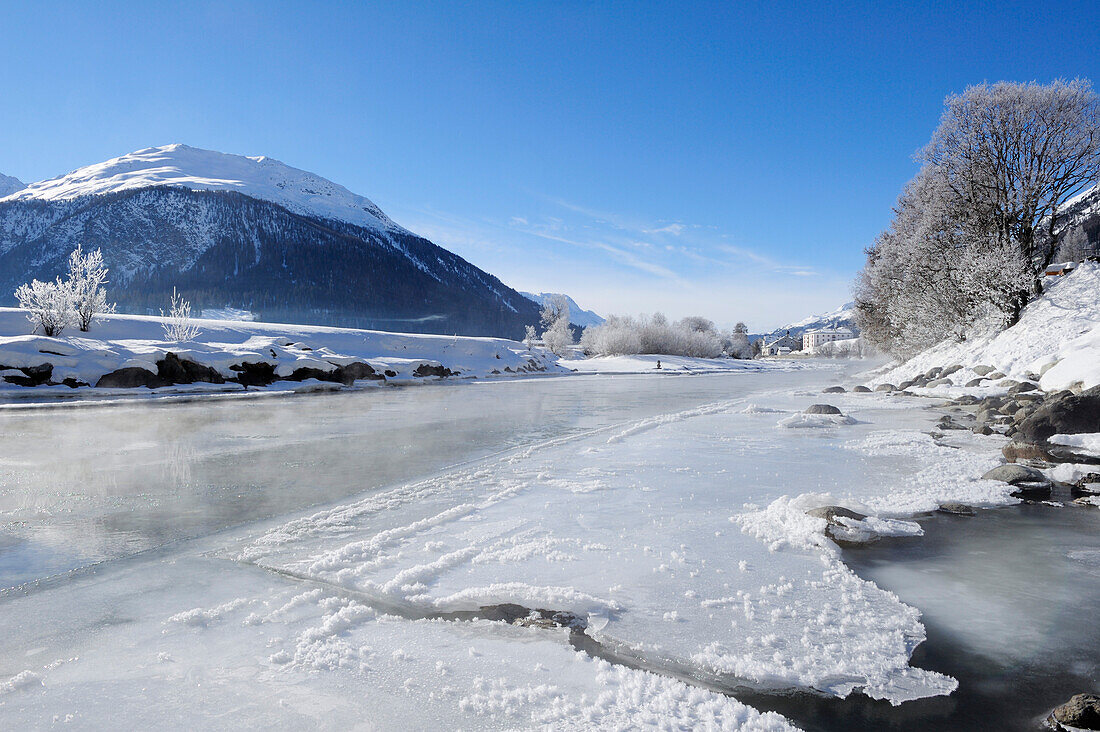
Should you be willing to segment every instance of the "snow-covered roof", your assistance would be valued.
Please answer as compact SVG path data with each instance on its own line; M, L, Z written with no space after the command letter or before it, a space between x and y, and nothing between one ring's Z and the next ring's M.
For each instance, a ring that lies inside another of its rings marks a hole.
M79 169L59 177L31 184L0 200L61 200L126 191L157 186L172 186L198 190L220 190L235 191L251 197L275 203L295 213L340 221L367 228L392 230L399 229L373 202L329 180L264 156L249 157L201 149L179 144L148 148Z

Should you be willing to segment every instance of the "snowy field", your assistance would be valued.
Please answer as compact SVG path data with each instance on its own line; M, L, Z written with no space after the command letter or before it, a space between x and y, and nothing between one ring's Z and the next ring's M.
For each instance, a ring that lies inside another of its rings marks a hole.
M0 724L12 728L48 726L51 720L93 725L293 728L320 720L324 727L481 728L518 727L787 729L788 722L708 689L802 689L842 697L858 690L893 703L952 692L955 679L909 666L909 655L925 636L918 612L850 571L810 508L839 504L870 516L848 526L857 535L919 536L921 529L907 518L952 499L984 507L1014 503L1005 485L977 479L994 464L1001 438L956 434L950 447L926 435L937 415L912 408L927 401L880 394L820 394L822 386L851 380L842 362L800 362L797 370L715 374L676 379L607 375L462 384L446 388L334 394L297 400L193 405L139 404L5 414L17 439L0 444L0 511L8 527L0 617L9 639L0 650ZM469 615L506 602L559 617L558 624L538 619L508 624ZM613 663L579 652L570 642L568 623L583 628ZM840 406L847 420L808 420L795 416L820 401ZM104 459L126 445L130 454Z

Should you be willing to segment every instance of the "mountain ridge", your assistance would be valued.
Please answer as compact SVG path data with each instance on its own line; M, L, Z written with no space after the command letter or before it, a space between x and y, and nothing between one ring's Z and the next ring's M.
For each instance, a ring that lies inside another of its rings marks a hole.
M261 320L449 334L522 337L524 325L538 323L538 307L493 276L451 252L395 224L373 203L330 181L267 158L248 158L175 145L143 150L34 184L0 200L0 302L7 304L15 287L32 278L48 280L65 270L67 254L78 246L102 249L111 273L110 295L123 311L150 314L163 308L175 287L197 308L237 308L256 313Z
M25 188L25 184L17 178L5 175L0 172L0 199L17 192Z

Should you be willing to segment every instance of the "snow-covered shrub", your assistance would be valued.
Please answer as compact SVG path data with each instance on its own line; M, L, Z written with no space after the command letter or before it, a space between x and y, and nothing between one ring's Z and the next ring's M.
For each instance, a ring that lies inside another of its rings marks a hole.
M651 317L609 316L603 324L586 327L582 335L581 345L586 353L596 355L662 354L712 358L720 356L723 351L721 338L710 321L697 317L686 318L671 324L663 314L657 313Z
M41 329L45 336L52 337L59 335L67 327L77 322L77 317L73 291L69 283L58 278L53 282L43 282L35 280L28 284L21 285L15 292L20 308L28 311L28 320L35 326L35 330Z
M190 302L183 299L181 295L173 288L170 309L166 316L162 309L161 313L165 320L163 327L167 340L182 342L193 341L201 331L192 319Z
M540 313L540 317L544 330L542 337L543 343L550 351L559 356L566 356L574 342L574 338L570 322L570 309L568 301L564 296L552 296L544 305Z
M69 265L69 285L72 292L76 314L76 323L81 331L88 331L95 315L114 312L114 305L108 303L103 285L107 283L106 278L108 271L104 264L101 250L97 249L85 255L79 246L70 254Z

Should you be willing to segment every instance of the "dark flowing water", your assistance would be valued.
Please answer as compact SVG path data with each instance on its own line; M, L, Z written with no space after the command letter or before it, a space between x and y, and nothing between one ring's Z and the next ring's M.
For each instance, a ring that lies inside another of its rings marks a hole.
M1100 511L1094 508L1030 504L980 512L973 518L937 515L920 520L926 532L923 538L883 541L868 547L844 551L845 561L858 573L921 610L928 638L913 655L913 665L949 674L959 680L960 686L950 697L913 701L897 707L857 697L848 700L739 696L744 702L784 712L806 730L1036 730L1050 710L1078 692L1100 692L1100 624L1095 621L1100 601Z

